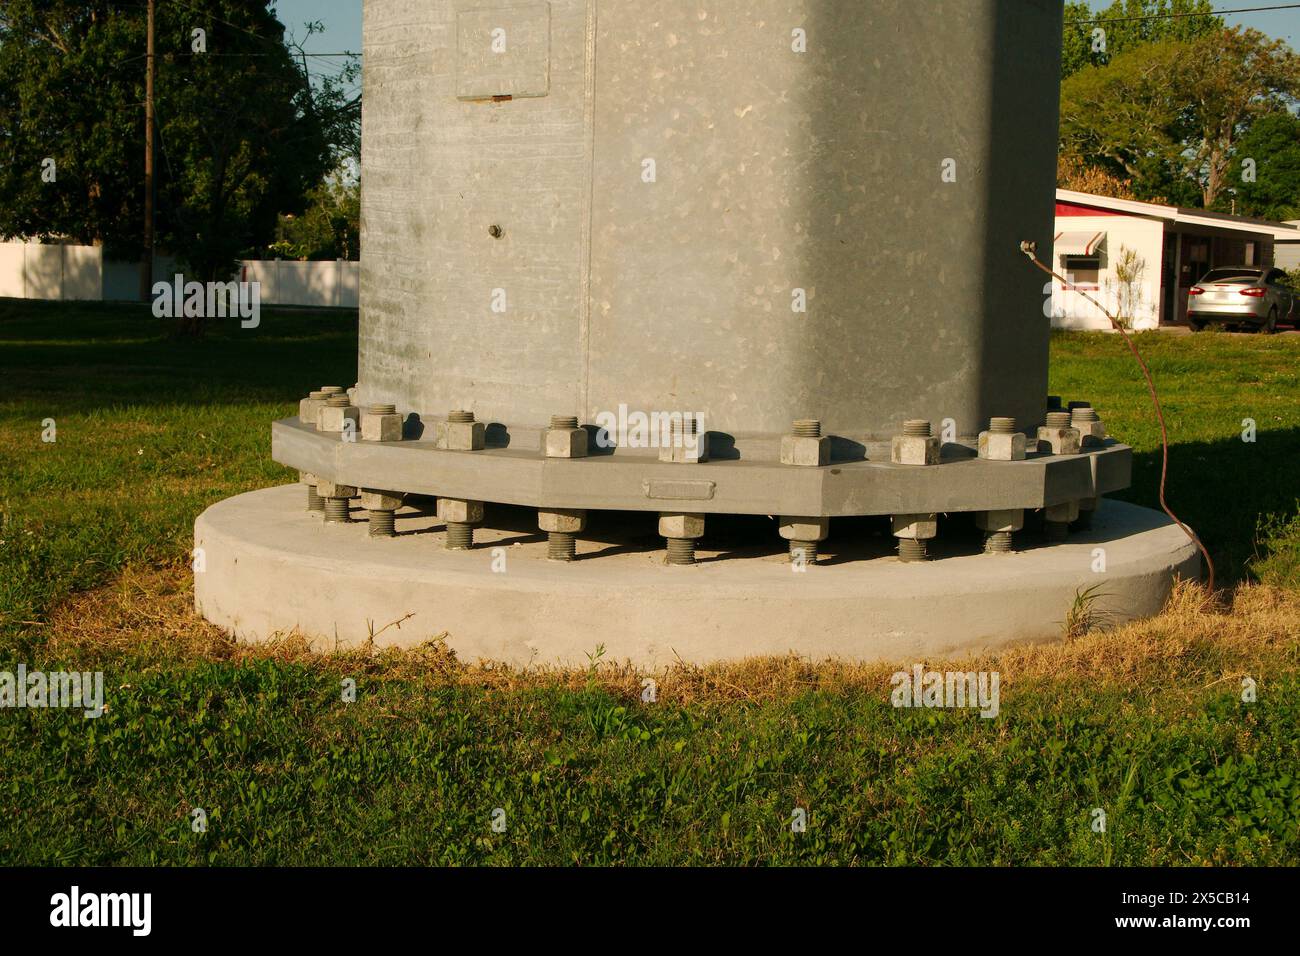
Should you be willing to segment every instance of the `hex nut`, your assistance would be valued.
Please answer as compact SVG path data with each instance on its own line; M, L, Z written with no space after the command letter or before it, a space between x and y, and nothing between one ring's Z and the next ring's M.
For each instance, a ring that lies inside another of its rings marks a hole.
M1082 421L1076 418L1072 420L1071 427L1079 431L1081 438L1081 448L1103 447L1106 436L1106 429L1104 424L1101 420L1091 421Z
M558 510L538 510L538 524L539 530L549 533L568 533L573 534L581 532L586 528L587 511L582 509L560 509Z
M359 490L356 486L340 484L328 479L317 478L317 494L323 498L352 498L358 496Z
M318 484L318 479L314 474L306 472L299 471L299 482L306 485L314 486Z
M318 424L319 410L324 407L326 399L326 393L322 391L312 391L308 396L300 400L298 416L300 423L314 427Z
M586 429L580 428L549 428L545 434L545 457L550 458L575 458L586 457L588 452L588 433Z
M936 436L921 436L899 435L893 437L891 443L891 461L896 464L913 465L937 465L940 460L940 439Z
M976 512L976 524L979 529L987 533L1012 532L1021 530L1024 525L1024 509L1008 509L1006 510Z
M680 513L661 513L659 517L659 535L666 538L697 539L704 536L705 518L704 514Z
M343 432L345 427L344 422L349 419L355 428L359 423L360 415L359 409L353 405L339 407L326 404L320 410L317 425L318 431L331 432Z
M360 417L360 436L363 441L386 442L401 441L403 436L403 416L399 413L374 413L363 407Z
M482 450L485 446L485 435L486 425L482 422L458 422L440 421L436 423L435 438L435 447L447 450Z
M985 460L1004 461L1016 461L1026 459L1027 441L1024 433L1018 432L1008 434L989 431L981 431L978 438L978 457Z
M830 464L830 436L812 437L785 435L781 438L780 455L781 464L789 465L818 467Z
M396 510L401 507L404 497L401 493L397 493L371 489L360 489L360 505L363 509L371 511L389 511Z
M1078 519L1080 509L1078 500L1073 500L1050 506L1044 509L1045 520L1052 522L1069 523Z
M779 532L781 537L788 540L807 542L815 542L823 540L828 536L829 524L829 517L798 517L780 516L779 521Z
M937 514L908 514L892 516L892 533L895 538L909 538L917 540L927 540L937 537Z
M1080 432L1072 427L1050 426L1045 425L1038 428L1037 436L1040 443L1044 442L1048 444L1052 454L1061 455L1079 454L1081 447L1081 439Z
M449 498L439 498L437 502L437 514L440 521L472 525L481 523L484 518L484 502Z
M667 463L685 463L689 464L702 463L708 461L708 437L707 432L681 436L675 435L670 438L668 444L659 446L659 461Z

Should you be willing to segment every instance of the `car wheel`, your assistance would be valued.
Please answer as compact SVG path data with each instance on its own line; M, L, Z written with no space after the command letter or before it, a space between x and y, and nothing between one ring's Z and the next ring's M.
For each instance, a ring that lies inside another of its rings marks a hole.
M1276 332L1278 313L1276 306L1270 308L1264 330L1268 334L1272 334Z
M1197 333L1202 332L1205 328L1205 323L1198 321L1189 320L1188 325L1193 333Z

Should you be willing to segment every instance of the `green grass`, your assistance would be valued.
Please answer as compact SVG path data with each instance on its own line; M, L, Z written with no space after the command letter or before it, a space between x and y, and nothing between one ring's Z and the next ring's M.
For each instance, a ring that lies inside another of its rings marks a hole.
M1135 339L1152 372L1167 421L1171 448L1166 498L1171 508L1202 536L1225 582L1249 574L1252 558L1268 556L1257 533L1261 514L1271 526L1297 515L1300 493L1300 336L1139 334ZM1135 448L1132 488L1115 496L1155 508L1161 461L1159 427L1138 368L1118 337L1102 333L1058 334L1053 335L1050 391L1067 399L1089 399L1099 410L1111 434ZM1255 442L1245 442L1242 436L1247 418L1255 423ZM1300 543L1300 529L1292 525L1288 541ZM1285 541L1273 538L1269 547L1286 549Z
M258 330L216 329L205 343L176 343L140 308L0 302L0 666L103 668L111 710L96 721L68 711L0 710L0 862L33 864L586 863L1182 864L1294 862L1300 850L1300 660L1296 604L1266 605L1253 632L1238 617L1221 619L1254 637L1216 644L1216 624L1190 615L1153 623L1131 661L1125 640L1083 637L1048 668L1007 661L1001 716L891 708L881 675L837 683L815 669L772 690L743 672L700 692L666 690L660 704L642 705L627 674L472 680L408 656L312 658L287 654L191 653L154 632L205 626L183 618L185 566L194 516L213 501L290 476L269 459L269 421L289 414L309 387L355 382L356 318L267 311ZM1207 540L1225 576L1296 589L1300 553L1295 474L1300 463L1299 337L1141 336L1163 396L1174 442L1169 501ZM1054 336L1052 392L1090 400L1138 454L1130 500L1153 504L1159 438L1132 361L1114 336ZM132 574L162 576L176 594L136 588ZM1258 702L1239 701L1239 676L1259 679ZM808 809L807 833L790 831L795 806ZM1091 808L1107 810L1107 833L1090 830ZM357 679L357 702L340 701L342 678ZM1242 418L1258 422L1258 442L1240 441ZM112 601L68 605L107 585ZM189 812L203 807L209 829L193 833ZM40 441L44 418L56 420L58 442ZM505 833L491 829L494 809L505 810Z

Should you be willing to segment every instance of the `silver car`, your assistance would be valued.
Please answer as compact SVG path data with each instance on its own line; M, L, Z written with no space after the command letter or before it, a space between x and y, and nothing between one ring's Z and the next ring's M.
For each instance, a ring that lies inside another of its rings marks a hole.
M1278 322L1293 323L1295 316L1295 295L1288 284L1286 273L1280 269L1251 266L1215 267L1189 290L1187 321L1193 331L1201 331L1207 324L1216 323L1227 325L1251 324L1270 333L1275 331Z

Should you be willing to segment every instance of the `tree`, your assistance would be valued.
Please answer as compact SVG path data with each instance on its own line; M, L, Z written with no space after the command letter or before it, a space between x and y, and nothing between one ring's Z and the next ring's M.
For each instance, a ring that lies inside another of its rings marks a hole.
M1271 40L1255 30L1236 28L1186 41L1172 40L1148 44L1115 56L1104 66L1084 67L1061 84L1061 143L1064 151L1131 181L1136 194L1145 197L1160 191L1177 203L1213 206L1227 184L1235 143L1257 116L1279 110L1300 87L1300 60L1283 41Z
M1062 79L1067 78L1085 67L1106 65L1115 56L1148 44L1167 40L1188 41L1216 32L1224 27L1223 19L1213 14L1211 0L1114 0L1110 7L1099 13L1094 13L1086 2L1068 2L1065 7L1062 66Z
M1202 186L1204 207L1211 208L1227 184L1236 141L1257 117L1282 109L1300 87L1300 60L1283 40L1272 40L1255 29L1231 29L1189 43L1186 61L1180 75L1190 101L1185 168Z
M159 3L157 21L157 240L201 280L227 276L240 252L271 240L279 212L302 210L307 194L354 144L358 103L344 94L341 81L312 84L300 49L291 49L268 0L181 0ZM0 10L0 236L68 237L108 245L114 255L132 259L140 254L144 196L142 179L145 18L143 3L102 0L5 0ZM56 181L41 180L44 158L53 159Z
M1168 40L1114 56L1107 65L1085 67L1061 84L1060 133L1063 151L1131 183L1137 195L1143 195L1142 185L1152 173L1153 165L1176 162L1181 149L1178 127L1185 110L1185 100L1179 89L1179 78L1186 59L1186 44Z
M337 174L310 192L306 210L300 215L285 214L280 217L276 241L268 250L274 254L305 260L356 259L359 252L360 182L341 174Z
M1278 111L1258 117L1236 144L1232 182L1229 191L1239 202L1238 211L1247 215L1276 220L1300 219L1300 119L1287 111Z
M144 47L143 20L118 4L23 0L7 0L0 8L0 237L69 237L81 243L103 242L126 248L139 248L143 199L141 173L143 58L126 63L126 51L138 54Z
M1154 202L1164 202L1161 197L1140 197L1133 191L1131 179L1124 179L1104 168L1086 163L1083 159L1077 156L1064 153L1058 156L1057 184L1059 188L1114 198L1136 200L1142 198Z

